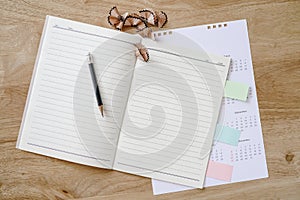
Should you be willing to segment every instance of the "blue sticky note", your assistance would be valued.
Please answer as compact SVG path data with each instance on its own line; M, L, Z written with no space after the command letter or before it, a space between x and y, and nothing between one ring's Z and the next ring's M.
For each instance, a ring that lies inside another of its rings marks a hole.
M241 132L238 130L230 127L219 125L217 125L216 128L215 135L214 139L217 141L231 145L236 146L238 145L238 141L240 137Z

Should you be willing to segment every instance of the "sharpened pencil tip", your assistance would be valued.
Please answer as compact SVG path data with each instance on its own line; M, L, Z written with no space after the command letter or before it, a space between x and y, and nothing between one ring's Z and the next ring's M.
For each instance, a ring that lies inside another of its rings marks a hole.
M103 105L99 106L99 107L102 117L104 117L103 109Z

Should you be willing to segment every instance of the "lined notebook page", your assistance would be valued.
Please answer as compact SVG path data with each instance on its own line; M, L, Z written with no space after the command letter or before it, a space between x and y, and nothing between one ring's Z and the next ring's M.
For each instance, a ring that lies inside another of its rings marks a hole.
M132 43L136 43L140 41L139 37L99 27L63 19L47 16L31 84L25 109L17 145L18 148L32 152L87 165L107 168L111 168L114 159L116 146L119 134L119 128L122 121L124 108L126 104L132 73L136 60ZM97 105L87 61L88 51L94 55L94 64L103 101L105 106L104 110L105 118L102 118Z
M223 87L227 75L230 59L222 57L208 56L206 58L196 57L197 53L186 52L186 55L195 55L195 57L187 57L175 55L173 51L163 50L157 44L152 47L151 42L145 45L149 48L150 59L148 63L138 60L136 66L134 74L129 98L121 131L119 141L116 157L113 168L121 171L195 187L202 188L215 126L223 93Z

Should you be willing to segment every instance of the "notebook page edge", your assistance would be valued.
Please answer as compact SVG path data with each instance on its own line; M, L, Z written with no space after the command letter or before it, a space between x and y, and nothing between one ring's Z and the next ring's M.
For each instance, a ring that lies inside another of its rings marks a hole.
M35 79L36 77L38 65L40 58L41 52L44 45L44 39L48 29L48 23L51 18L51 16L47 15L45 20L41 38L40 39L38 50L38 53L37 53L34 67L32 75L30 82L30 86L29 87L25 105L24 108L21 124L18 135L16 146L16 148L21 149L23 148L21 146L23 129L25 124L28 106L29 106Z

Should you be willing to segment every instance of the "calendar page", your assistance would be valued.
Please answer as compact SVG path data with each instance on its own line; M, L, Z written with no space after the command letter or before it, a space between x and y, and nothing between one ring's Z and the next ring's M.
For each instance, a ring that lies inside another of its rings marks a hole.
M214 141L212 149L205 182L205 187L258 179L268 177L265 153L260 119L256 91L247 27L246 19L236 21L184 28L168 31L169 34L162 33L158 35L159 42L167 42L174 41L174 37L179 34L187 38L199 47L208 52L223 55L232 59L227 79L231 81L240 82L249 86L248 97L246 101L241 101L228 98L223 98L218 124L241 131L237 146ZM191 189L194 188L174 184L156 180L152 180L153 194L160 194ZM175 40L179 43L182 40ZM188 45L186 41L183 45Z

